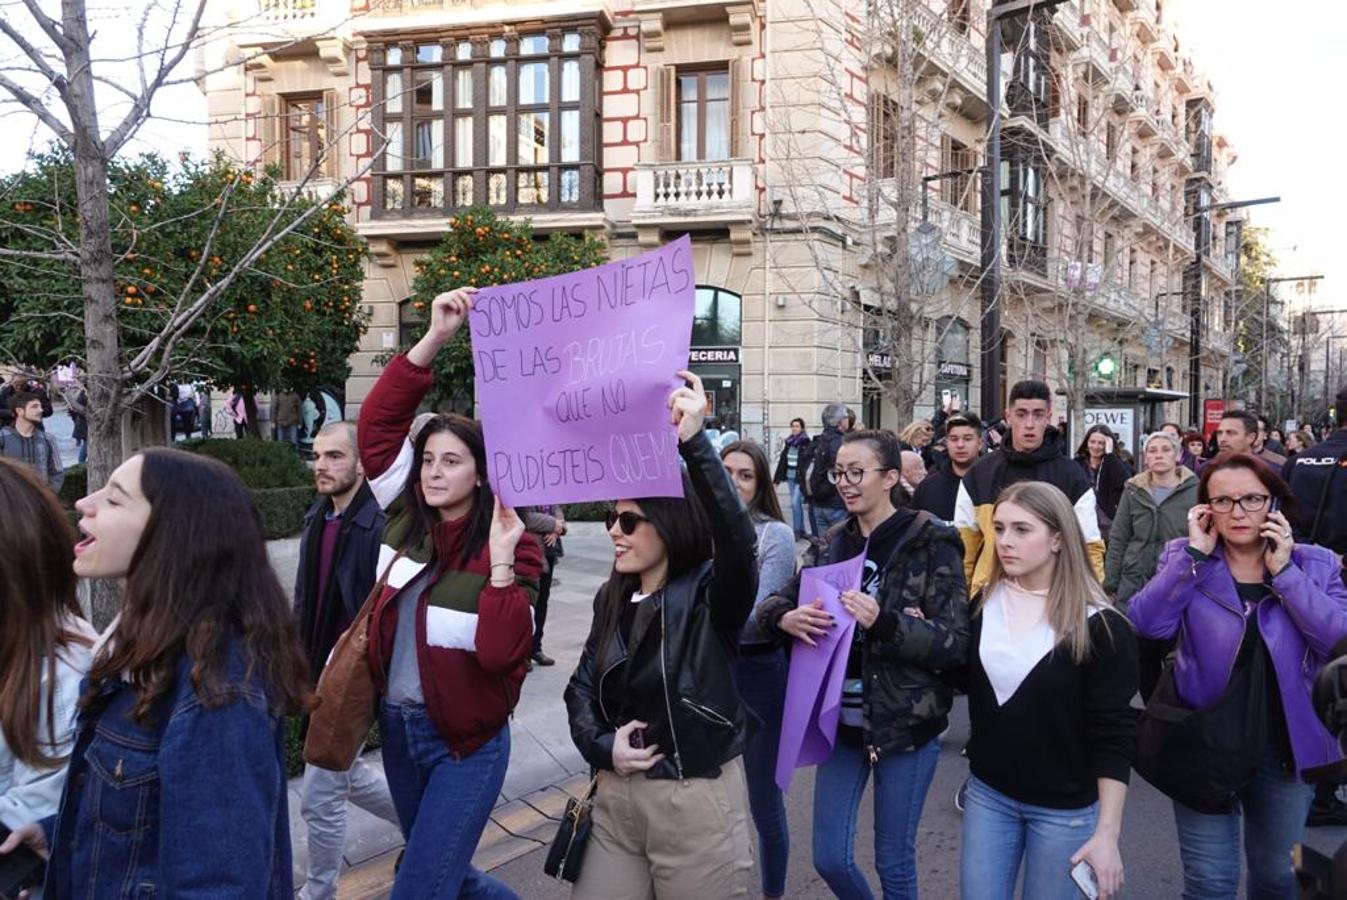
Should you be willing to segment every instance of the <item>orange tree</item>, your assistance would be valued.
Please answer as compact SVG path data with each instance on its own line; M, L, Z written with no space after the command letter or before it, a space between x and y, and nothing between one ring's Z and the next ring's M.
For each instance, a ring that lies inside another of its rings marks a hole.
M286 388L305 390L321 384L343 385L365 323L360 301L364 244L345 221L346 208L336 201L316 210L310 201L282 196L272 174L257 176L217 156L207 161L181 160L176 167L154 154L114 163L109 174L115 283L123 365L147 393L168 380L207 382L240 389L245 395ZM63 360L82 360L86 343L78 262L63 250L74 245L80 225L70 155L59 151L34 156L25 171L0 179L0 245L11 253L0 252L0 344L10 361L45 369Z
M500 218L484 206L468 207L448 220L448 228L440 244L415 263L416 271L410 303L414 314L425 311L436 294L462 286L486 287L558 275L598 265L606 261L606 244L592 236L551 235L544 238L534 237L530 223ZM473 367L468 330L464 328L434 362L435 378L430 400L436 408L448 406L467 412L471 407ZM406 337L413 344L425 331L424 321L418 321Z

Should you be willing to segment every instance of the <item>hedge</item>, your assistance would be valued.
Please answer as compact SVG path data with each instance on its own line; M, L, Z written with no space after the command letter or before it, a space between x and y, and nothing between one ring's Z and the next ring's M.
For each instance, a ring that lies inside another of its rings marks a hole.
M301 725L302 719L299 715L286 718L285 758L287 778L299 777L304 770L303 751L303 743L301 739ZM367 751L381 747L382 742L378 724L376 720L367 738L364 750Z
M88 476L86 464L77 464L66 469L64 480L58 494L59 498L66 507L73 507L74 503L88 495Z
M270 540L292 536L302 530L304 514L313 502L316 491L312 485L252 490L251 494L262 519L265 537Z
M607 514L612 508L612 504L607 502L585 502L581 503L566 504L564 508L566 519L570 521L585 522L599 522L604 521Z
M256 491L264 489L312 486L313 474L288 443L245 438L241 439L209 439L184 442L180 447L188 451L208 456L223 462L238 473L248 487Z

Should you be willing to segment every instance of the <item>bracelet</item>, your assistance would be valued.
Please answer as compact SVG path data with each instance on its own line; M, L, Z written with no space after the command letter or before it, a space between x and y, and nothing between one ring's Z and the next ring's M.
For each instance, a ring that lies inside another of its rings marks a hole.
M490 568L493 570L497 568L503 567L513 569L515 564L511 563L498 563L496 564L491 564Z

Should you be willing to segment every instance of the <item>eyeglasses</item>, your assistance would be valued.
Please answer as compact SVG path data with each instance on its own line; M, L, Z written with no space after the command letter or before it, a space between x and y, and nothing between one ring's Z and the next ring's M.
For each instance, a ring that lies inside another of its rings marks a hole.
M853 486L861 484L866 472L884 472L890 470L883 467L872 468L868 469L857 467L843 470L835 469L828 471L826 477L830 484L836 485L844 481L848 484Z
M1252 512L1263 509L1271 497L1266 494L1254 493L1235 498L1223 496L1210 498L1209 506L1216 512L1225 513L1231 512L1237 502L1245 511Z
M651 520L637 513L629 511L619 513L615 511L609 511L606 516L606 527L610 532L614 524L618 524L622 533L628 536L632 535L640 524Z

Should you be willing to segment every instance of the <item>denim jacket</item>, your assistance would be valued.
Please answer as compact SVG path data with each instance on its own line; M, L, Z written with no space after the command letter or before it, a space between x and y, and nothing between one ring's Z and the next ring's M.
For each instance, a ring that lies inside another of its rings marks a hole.
M207 709L190 681L191 659L183 656L175 685L154 705L149 723L141 726L131 716L136 694L125 682L105 683L95 703L80 711L65 790L57 815L42 822L52 851L46 885L46 900L74 898L293 898L282 721L270 711L260 680L243 678L244 662L236 645L221 689L224 703Z

